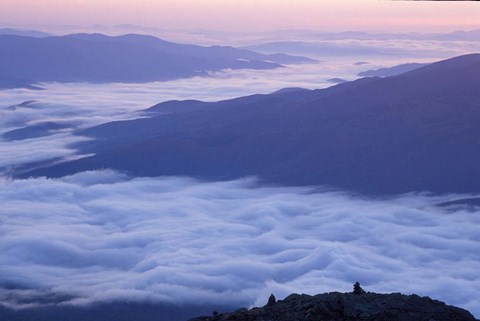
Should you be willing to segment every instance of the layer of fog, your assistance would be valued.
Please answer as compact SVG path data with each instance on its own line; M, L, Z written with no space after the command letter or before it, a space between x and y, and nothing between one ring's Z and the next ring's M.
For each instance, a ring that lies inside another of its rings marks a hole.
M290 41L272 42L259 42L254 45L250 45L245 48L264 53L282 52L295 55L304 55L318 59L331 57L371 57L392 57L416 59L438 59L478 52L480 51L480 41L451 41L429 40L395 39L382 40L370 39L366 40L352 39L338 39L330 40L325 40Z
M30 297L40 297L46 293L56 293L70 304L84 304L116 300L197 303L208 302L262 305L271 292L281 298L293 292L310 294L331 291L350 291L353 283L358 280L369 291L414 293L430 296L467 309L480 316L480 233L480 212L460 208L452 209L439 208L433 205L459 196L404 195L389 199L367 199L338 192L309 188L265 187L250 179L227 182L206 183L187 178L130 178L111 171L82 173L61 179L4 180L0 182L0 285L0 300L4 305L20 307Z

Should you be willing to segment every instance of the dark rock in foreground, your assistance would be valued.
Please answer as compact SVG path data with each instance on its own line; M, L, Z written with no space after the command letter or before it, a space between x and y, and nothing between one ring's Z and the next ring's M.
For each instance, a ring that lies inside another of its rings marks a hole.
M198 317L190 321L221 321L226 320L249 321L295 321L299 320L338 321L368 320L373 321L458 321L476 320L469 312L463 309L447 305L445 303L416 295L404 295L399 293L387 294L366 293L360 294L332 292L313 296L302 294L293 294L284 299L261 308L241 309L231 313L220 314L210 317Z

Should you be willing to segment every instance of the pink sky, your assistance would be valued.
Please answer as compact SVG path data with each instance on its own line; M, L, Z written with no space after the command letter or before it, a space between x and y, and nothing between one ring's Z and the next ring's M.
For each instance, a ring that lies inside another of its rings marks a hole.
M233 31L263 31L283 29L306 29L332 31L337 30L424 31L443 31L480 29L480 2L472 1L400 1L378 0L40 0L0 0L0 24L6 26L25 27L35 25L82 25L103 24L107 25L124 24L132 24L170 29L203 29Z

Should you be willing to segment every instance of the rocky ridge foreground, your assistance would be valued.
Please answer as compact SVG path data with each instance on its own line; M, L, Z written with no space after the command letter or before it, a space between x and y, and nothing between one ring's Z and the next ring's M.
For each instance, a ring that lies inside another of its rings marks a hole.
M313 296L302 294L292 294L283 300L275 301L273 294L263 308L240 309L232 313L217 314L215 311L212 317L197 317L189 321L222 321L226 320L245 321L349 321L357 320L382 321L473 321L477 320L467 311L457 307L447 305L442 302L425 297L421 297L417 295L405 295L398 293L387 294L367 293L345 293L333 292Z

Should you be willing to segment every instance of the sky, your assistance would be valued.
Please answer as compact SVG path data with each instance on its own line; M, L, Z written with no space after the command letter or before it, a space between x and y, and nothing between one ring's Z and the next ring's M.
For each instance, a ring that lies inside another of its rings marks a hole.
M48 25L80 25L84 26L96 24L114 25L121 24L132 24L165 29L202 29L220 31L266 31L284 29L304 29L326 31L364 30L369 31L409 31L442 32L458 30L472 30L480 27L480 1L418 1L374 0L199 0L45 0L1 0L0 5L0 25L12 27L24 27Z

